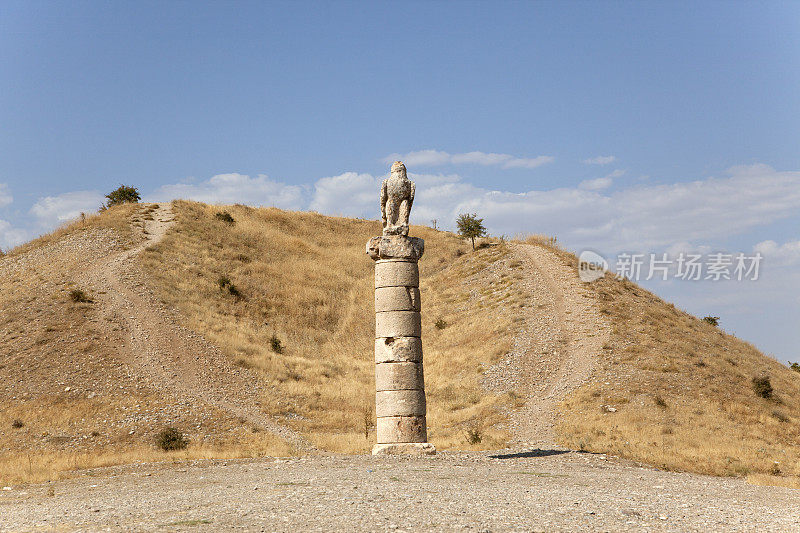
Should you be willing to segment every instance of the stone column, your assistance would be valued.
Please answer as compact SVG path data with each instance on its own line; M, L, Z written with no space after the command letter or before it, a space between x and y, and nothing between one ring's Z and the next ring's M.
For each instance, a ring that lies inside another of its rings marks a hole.
M367 252L375 262L375 300L376 322L375 336L377 443L372 454L394 454L398 453L435 454L435 448L427 442L426 403L424 388L418 262L424 251L424 242L420 239L399 234L372 238L367 245Z

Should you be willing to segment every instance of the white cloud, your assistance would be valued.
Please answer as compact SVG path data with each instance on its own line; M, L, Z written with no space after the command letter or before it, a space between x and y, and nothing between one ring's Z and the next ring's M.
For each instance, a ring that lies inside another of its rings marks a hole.
M795 265L800 264L800 241L791 241L783 244L779 244L772 240L767 240L759 243L754 246L754 252L760 252L768 261L774 261L777 265L782 266Z
M561 241L572 247L591 247L614 251L643 251L684 242L696 244L729 237L797 214L800 209L800 172L778 172L766 166L732 168L726 177L663 185L640 185L606 193L599 186L609 182L605 180L576 187L520 193L487 190L459 181L419 187L415 204L416 220L424 222L431 218L437 218L444 224L451 223L459 212L476 212L485 217L487 227L495 234L513 234L521 232L556 234Z
M487 166L498 166L502 168L535 168L554 161L554 157L542 155L532 158L523 158L501 153L488 153L476 151L452 154L446 152L434 150L411 151L405 154L394 153L384 157L383 162L389 164L396 160L401 160L408 166L419 166L423 167L438 166L449 164L456 165L469 164Z
M800 172L778 172L767 166L731 167L726 177L663 185L639 185L613 191L605 190L625 171L617 170L604 177L583 182L576 187L518 193L488 190L465 182L457 175L409 174L418 186L411 222L426 224L435 217L443 227L452 227L459 212L476 212L485 219L491 233L513 235L521 232L555 234L560 241L575 249L585 247L603 250L609 253L623 250L641 252L659 248L668 251L676 247L697 249L716 239L724 239L796 214L800 211ZM320 212L377 218L379 177L351 172L333 177L323 178L316 183L310 208Z
M595 179L582 181L579 185L579 188L587 190L598 190L605 189L611 186L613 182L612 178L608 176Z
M618 169L603 177L582 181L578 187L587 190L600 190L609 188L613 183L613 179L621 176L625 174L625 170Z
M381 179L368 174L361 174L353 172L347 172L337 176L321 178L314 184L314 194L309 209L320 213L351 216L368 216L368 207L372 205L373 216L378 204L379 190Z
M269 179L266 175L260 174L254 178L237 173L218 174L208 180L197 183L181 183L164 185L147 197L148 200L159 201L170 201L174 199L193 200L208 203L218 203L225 204L242 203L259 206L272 206L287 209L301 209L304 205L304 189L300 186L290 185Z
M598 156L591 158L585 159L583 162L586 164L602 165L606 165L612 163L616 161L616 157L612 155L607 156Z
M0 219L0 249L5 251L20 244L21 244L29 239L28 232L20 228L15 228L7 221Z
M81 212L93 212L98 210L105 198L99 191L74 191L59 195L40 198L29 211L38 219L39 226L50 228L78 217Z
M314 190L309 209L315 211L326 214L371 218L376 218L379 214L379 187L385 176L375 176L365 173L346 172L337 176L321 178L314 185ZM422 196L429 196L437 186L457 183L461 179L458 175L428 174L409 173L409 178L416 183L417 198L421 197L419 191L425 191ZM424 205L420 206L416 199L412 213L423 217L427 216Z
M11 204L13 201L13 197L8 189L8 185L4 183L0 183L0 207L4 207Z

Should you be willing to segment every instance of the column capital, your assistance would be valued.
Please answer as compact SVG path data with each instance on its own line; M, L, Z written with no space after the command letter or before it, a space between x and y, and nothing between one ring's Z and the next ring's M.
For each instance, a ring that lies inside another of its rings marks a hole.
M411 261L418 261L422 256L424 252L424 240L420 238L401 235L385 235L373 237L369 240L366 246L366 252L372 260L387 259L401 259Z

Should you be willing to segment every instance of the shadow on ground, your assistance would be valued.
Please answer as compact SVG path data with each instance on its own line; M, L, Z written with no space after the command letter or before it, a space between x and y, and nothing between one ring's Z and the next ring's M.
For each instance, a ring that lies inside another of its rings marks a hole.
M550 449L548 450L538 449L528 451L504 454L490 455L491 458L504 459L533 458L553 456L569 453L569 450L556 450Z

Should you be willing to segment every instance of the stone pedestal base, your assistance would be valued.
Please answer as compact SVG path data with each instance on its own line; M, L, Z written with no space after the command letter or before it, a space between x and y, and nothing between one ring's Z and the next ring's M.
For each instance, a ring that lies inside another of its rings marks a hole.
M433 455L437 453L434 445L429 443L390 443L388 444L377 444L373 447L372 454L375 455Z

